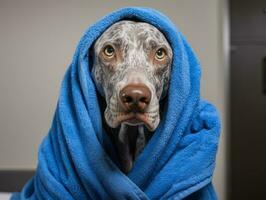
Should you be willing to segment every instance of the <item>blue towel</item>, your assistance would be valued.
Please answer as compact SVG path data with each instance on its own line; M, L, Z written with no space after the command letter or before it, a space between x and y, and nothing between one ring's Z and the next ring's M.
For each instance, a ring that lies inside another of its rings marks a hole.
M81 199L113 199L117 200L128 199L183 199L212 200L217 199L212 183L212 177L215 166L215 160L219 138L220 126L218 115L214 106L200 99L200 65L191 48L181 33L169 19L158 11L148 8L129 7L120 9L107 15L86 30L77 47L72 62L67 70L62 83L60 93L51 127L39 148L37 169L33 178L29 180L20 193L13 193L12 200L23 199L61 199L66 200ZM126 175L119 169L113 145L102 125L101 113L97 98L97 90L90 74L91 62L87 55L94 41L111 25L122 19L129 19L147 22L153 25L165 34L173 50L173 58L172 71L166 106L160 123L153 136L137 159L130 173Z

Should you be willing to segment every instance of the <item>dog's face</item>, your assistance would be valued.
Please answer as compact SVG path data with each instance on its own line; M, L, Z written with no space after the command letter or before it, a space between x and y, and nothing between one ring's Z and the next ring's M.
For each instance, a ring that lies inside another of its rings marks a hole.
M155 27L147 23L124 20L112 25L98 38L94 45L93 53L94 57L94 61L92 69L92 76L98 90L105 98L107 106L104 113L105 119L108 125L113 128L118 127L121 123L125 123L132 125L144 124L151 131L155 130L160 121L159 110L159 100L165 96L167 91L170 75L170 68L172 61L172 50L164 35Z

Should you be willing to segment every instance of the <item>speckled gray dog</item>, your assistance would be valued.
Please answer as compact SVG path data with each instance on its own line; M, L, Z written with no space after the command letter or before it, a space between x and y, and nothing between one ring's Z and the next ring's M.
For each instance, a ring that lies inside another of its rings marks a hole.
M98 91L105 101L104 112L104 119L109 128L109 133L116 147L119 157L122 170L126 173L130 171L133 165L134 161L145 146L148 140L157 127L160 121L160 100L166 96L169 83L171 65L172 61L172 49L163 34L156 28L148 23L123 20L112 25L98 38L94 45L93 53L94 61L92 71L93 78Z

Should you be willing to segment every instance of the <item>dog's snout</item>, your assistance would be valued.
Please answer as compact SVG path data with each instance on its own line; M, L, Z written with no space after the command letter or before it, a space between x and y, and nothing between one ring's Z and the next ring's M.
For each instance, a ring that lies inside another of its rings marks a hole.
M149 88L145 85L141 84L130 84L126 86L120 91L119 96L120 99L122 104L126 110L126 111L131 112L140 112L144 111L147 106L149 105L151 98L151 92Z

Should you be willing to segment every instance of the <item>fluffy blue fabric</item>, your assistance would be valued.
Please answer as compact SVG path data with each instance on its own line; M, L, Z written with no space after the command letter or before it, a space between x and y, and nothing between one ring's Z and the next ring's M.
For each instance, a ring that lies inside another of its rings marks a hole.
M14 193L11 199L65 199L142 199L186 199L209 200L217 199L211 182L214 169L220 129L218 115L214 107L205 101L200 100L200 65L190 46L175 26L167 17L155 10L147 8L130 7L118 10L106 16L90 27L81 39L74 55L73 60L64 77L53 121L49 133L40 146L38 155L39 161L35 176L25 185L21 193ZM170 44L174 53L169 91L166 106L161 121L152 138L137 159L130 173L126 175L120 171L117 165L117 159L111 142L102 126L101 115L96 93L96 89L90 73L91 61L88 57L88 51L92 46L93 42L112 24L122 19L131 19L150 23L164 33Z

